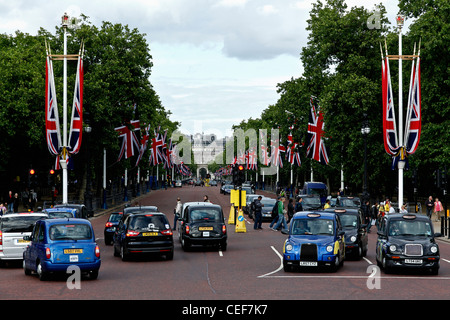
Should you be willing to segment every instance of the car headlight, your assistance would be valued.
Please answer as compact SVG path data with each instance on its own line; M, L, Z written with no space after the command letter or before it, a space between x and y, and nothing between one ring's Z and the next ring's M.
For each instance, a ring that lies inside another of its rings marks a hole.
M390 245L389 248L390 252L394 252L398 250L397 249L396 245Z
M433 254L438 252L438 247L436 246L432 246L430 249L430 250Z
M350 241L353 242L355 242L357 239L357 237L353 235L353 236L350 237Z
M286 251L291 251L293 248L294 247L290 244L287 244L286 247Z
M332 252L333 250L333 246L332 245L328 245L326 248L327 253L328 252Z

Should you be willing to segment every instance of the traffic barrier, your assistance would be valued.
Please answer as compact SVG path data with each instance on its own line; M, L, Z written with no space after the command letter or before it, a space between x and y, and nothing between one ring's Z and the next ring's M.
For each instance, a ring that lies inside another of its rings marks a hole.
M242 210L239 210L236 225L235 232L238 233L238 232L245 233L246 231L245 221L244 217L243 212Z
M234 206L231 206L230 211L228 222L229 225L234 225L235 223L235 210Z

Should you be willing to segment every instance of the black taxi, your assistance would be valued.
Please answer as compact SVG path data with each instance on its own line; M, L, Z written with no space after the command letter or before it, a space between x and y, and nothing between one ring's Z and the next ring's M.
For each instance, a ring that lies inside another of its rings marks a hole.
M329 212L333 212L339 216L342 227L342 229L345 233L345 248L346 258L350 258L360 259L366 256L368 249L368 241L367 224L362 223L364 222L361 210L357 208L339 208L338 207L331 209L326 209L323 211Z
M438 274L440 257L439 252L439 247L434 238L442 235L439 233L434 233L432 221L426 216L415 214L388 214L381 221L377 232L378 236L376 247L376 256L377 264L387 273L397 268L421 269L430 271L433 274Z

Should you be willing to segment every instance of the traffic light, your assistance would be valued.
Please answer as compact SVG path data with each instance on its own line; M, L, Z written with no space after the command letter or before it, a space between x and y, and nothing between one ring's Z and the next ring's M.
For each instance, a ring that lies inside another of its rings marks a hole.
M34 169L30 169L29 172L30 176L33 176L35 174L35 170Z
M237 185L240 186L245 182L245 169L244 165L238 165L237 168Z

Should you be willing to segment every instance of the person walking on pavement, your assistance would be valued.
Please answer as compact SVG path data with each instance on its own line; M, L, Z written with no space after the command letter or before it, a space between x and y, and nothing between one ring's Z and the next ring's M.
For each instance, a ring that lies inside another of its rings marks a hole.
M293 216L295 212L294 208L293 199L291 198L290 197L288 205L288 209L287 213L288 217L287 223L289 224L289 223Z
M7 212L13 212L14 206L13 208L14 204L14 197L12 191L10 190L6 199L7 207Z
M426 208L426 212L427 216L431 219L432 218L432 214L434 206L433 197L431 196L430 195L428 199L425 203Z
M434 207L434 211L436 214L436 220L434 221L439 221L442 213L443 213L444 209L441 202L440 202L438 198L435 198Z
M282 225L283 225L282 227L287 230L287 226L285 218L285 212L284 206L285 198L283 197L281 197L278 207L278 220L276 224L272 230L274 231L278 231L277 229Z
M295 206L295 210L294 211L296 212L303 211L302 202L303 198L302 200L302 197L299 197L298 201Z
M258 196L258 198L253 202L254 204L255 215L254 218L254 229L257 230L261 230L262 228L262 206L264 206L261 202L262 196Z
M180 199L178 196L176 206L174 210L174 226L173 230L176 230L176 226L177 222L179 216L181 216L182 206L182 204Z

